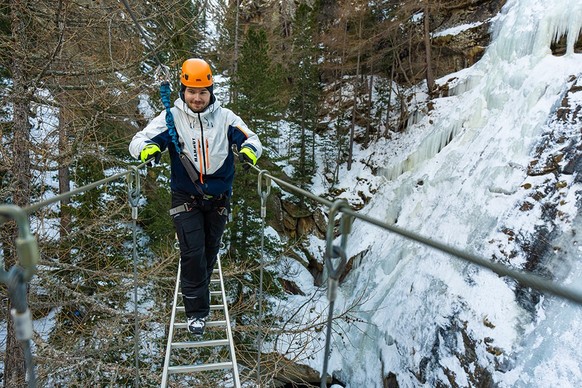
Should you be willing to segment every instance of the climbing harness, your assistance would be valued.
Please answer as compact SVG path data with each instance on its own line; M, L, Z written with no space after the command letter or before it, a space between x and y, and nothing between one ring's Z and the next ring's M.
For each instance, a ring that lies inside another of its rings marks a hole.
M206 194L198 196L192 196L192 202L186 202L182 204L172 208L169 211L169 215L172 216L179 213L192 211L193 208L203 208L207 207L222 208L226 209L229 199L228 195L225 193L215 196Z
M167 385L169 374L195 372L205 370L210 370L230 368L232 370L235 387L240 387L238 371L225 294L220 258L218 256L217 265L218 278L211 279L211 284L219 284L221 291L210 291L211 298L218 295L222 300L222 304L211 306L211 310L216 310L219 305L225 320L217 321L208 321L206 327L211 328L223 325L226 329L226 339L202 341L192 341L174 342L175 328L181 329L186 328L186 323L176 323L176 312L183 311L184 307L178 305L181 267L178 268L170 326L162 379L162 388ZM155 55L160 70L165 77L160 86L161 99L165 109L165 120L171 140L180 159L190 178L195 183L198 179L198 174L186 154L182 152L179 137L177 133L171 107L171 90L167 68L161 62L159 57ZM206 347L220 347L225 345L229 346L230 362L225 362L190 365L170 365L173 352L182 349L194 349ZM225 209L220 211L227 212L228 195L212 196L201 193L199 197L194 197L192 203L185 203L169 210L171 215L189 211L196 207L211 206ZM121 0L151 51L152 46L147 36L140 25L126 0ZM136 359L138 348L136 343Z

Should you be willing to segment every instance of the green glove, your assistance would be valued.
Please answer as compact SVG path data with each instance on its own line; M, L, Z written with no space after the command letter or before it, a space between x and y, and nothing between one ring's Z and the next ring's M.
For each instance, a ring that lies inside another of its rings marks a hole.
M156 144L147 144L142 150L140 154L140 159L143 163L153 158L155 163L159 163L161 156L161 151L158 145Z
M257 161L257 157L253 151L253 150L247 147L242 147L239 153L239 161L244 164L243 165L243 169L247 170L249 169L251 164L255 165Z

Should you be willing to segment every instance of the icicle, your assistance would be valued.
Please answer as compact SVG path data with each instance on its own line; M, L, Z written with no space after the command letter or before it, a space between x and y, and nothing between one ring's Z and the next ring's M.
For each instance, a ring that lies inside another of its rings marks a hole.
M403 173L414 169L423 162L431 158L443 149L446 145L450 143L460 131L463 127L458 122L454 122L450 127L437 128L419 144L415 151L405 159L390 166L379 170L380 174L389 180L393 180Z
M523 115L527 115L531 108L536 105L547 91L545 85L534 85L530 82L531 72L551 51L551 44L565 35L567 36L567 55L574 55L574 46L582 30L582 0L556 0L550 5L544 0L508 0L501 13L495 20L493 28L493 40L482 59L470 69L466 69L469 74L459 73L459 80L449 86L449 96L461 99L468 110L454 118L444 117L431 117L433 130L427 137L418 144L416 150L404 158L380 170L381 174L391 181L403 173L415 168L425 161L433 157L452 141L462 128L480 128L486 121L489 114L511 114L519 112ZM409 128L416 124L421 125L425 118L416 110L409 119Z

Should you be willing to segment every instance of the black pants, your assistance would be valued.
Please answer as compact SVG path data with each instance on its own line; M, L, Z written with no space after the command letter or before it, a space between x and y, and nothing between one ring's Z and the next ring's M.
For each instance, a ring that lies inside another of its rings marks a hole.
M191 197L182 193L172 192L172 208L189 202L192 206L190 210L173 215L173 220L179 242L181 258L181 287L186 316L201 318L209 315L210 309L209 283L216 262L222 236L228 216L229 198L227 197L216 200Z

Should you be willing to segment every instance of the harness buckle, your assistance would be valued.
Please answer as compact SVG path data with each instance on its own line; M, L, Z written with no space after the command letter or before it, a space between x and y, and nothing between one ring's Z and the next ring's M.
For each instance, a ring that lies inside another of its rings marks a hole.
M170 209L169 213L171 217L172 216L179 213L191 211L193 207L192 207L190 203L184 203L184 204L177 206L171 209Z

